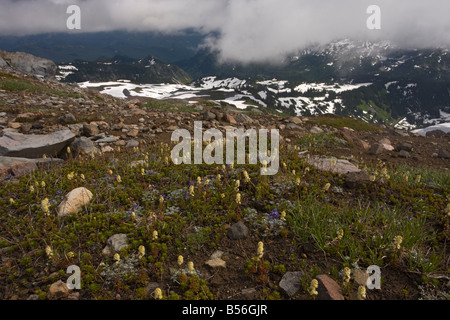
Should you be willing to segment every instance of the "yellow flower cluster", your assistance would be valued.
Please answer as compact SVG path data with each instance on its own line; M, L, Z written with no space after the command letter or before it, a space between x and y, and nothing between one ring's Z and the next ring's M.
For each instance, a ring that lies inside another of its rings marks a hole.
M178 264L181 268L182 263L183 265L184 259L182 255L181 255L179 255L177 261Z
M239 206L241 203L241 195L242 194L238 193L236 195L236 202Z
M194 264L192 261L189 261L187 266L188 268L188 270L189 274L193 275L195 273Z
M347 267L345 267L343 271L343 274L344 282L347 286L350 280L351 274L351 269Z
M119 264L120 260L121 259L119 254L117 253L115 254L114 254L113 258L117 265Z
M189 195L192 197L194 197L195 193L194 189L194 185L190 185L189 188Z
M152 238L153 240L157 240L158 238L158 231L154 230L152 234Z
M257 253L259 259L262 259L264 252L264 245L262 241L261 240L258 244Z
M399 235L395 237L394 240L394 245L397 250L399 250L403 241L403 237Z
M323 187L323 191L326 192L328 191L331 186L331 185L332 184L328 183L324 185L326 186Z
M157 300L161 300L162 298L162 290L160 288L156 288L158 289L155 289L154 296L155 299Z
M75 174L76 173L72 172L67 175L67 179L70 181L73 180L73 179L75 175Z
M53 252L50 246L48 245L47 244L45 251L47 255L50 259L53 258Z
M313 296L317 296L318 294L317 287L318 289L318 280L314 279L313 279L310 284L309 290L309 294Z
M138 249L139 255L138 254L139 259L142 259L145 255L145 247L142 245L140 245Z
M357 296L358 296L358 300L365 300L366 298L366 290L365 286L359 286Z
M46 198L45 199L41 201L41 205L42 209L47 217L48 215L49 217L49 200L50 199Z
M337 233L337 238L336 236L335 241L339 241L342 240L344 234L344 230L342 229L340 229Z
M247 171L245 170L243 173L244 177L244 181L245 183L249 183L251 181L249 175Z

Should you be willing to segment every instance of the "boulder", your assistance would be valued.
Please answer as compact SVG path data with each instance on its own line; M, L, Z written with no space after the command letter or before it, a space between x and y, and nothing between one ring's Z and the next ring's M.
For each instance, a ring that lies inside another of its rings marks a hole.
M57 213L59 217L63 217L71 214L76 213L80 210L85 206L89 204L93 196L92 192L84 187L80 187L73 190L67 194L65 196L64 200L60 204L57 209Z
M43 155L52 156L56 155L75 139L75 135L69 130L64 130L45 135L27 135L19 133L9 132L5 132L3 136L0 139L0 156L31 158L42 158Z

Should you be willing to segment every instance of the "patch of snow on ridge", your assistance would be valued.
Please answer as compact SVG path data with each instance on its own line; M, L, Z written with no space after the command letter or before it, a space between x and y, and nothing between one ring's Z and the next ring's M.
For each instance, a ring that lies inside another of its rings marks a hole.
M440 130L446 133L450 132L450 123L441 123L443 124L439 124L424 128L420 129L414 130L412 132L425 136L427 132L436 130Z

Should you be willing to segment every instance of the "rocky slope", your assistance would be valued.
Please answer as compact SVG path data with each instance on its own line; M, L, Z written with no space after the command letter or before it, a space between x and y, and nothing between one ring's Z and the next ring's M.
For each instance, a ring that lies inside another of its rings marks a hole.
M390 162L402 162L414 165L430 165L448 168L449 134L434 132L428 133L428 137L379 126L376 132L351 131L321 124L313 118L287 117L261 114L248 114L230 107L207 106L207 102L200 102L196 105L188 105L178 101L173 103L173 107L160 109L151 98L119 99L98 93L98 91L82 89L52 80L42 80L21 72L3 68L0 72L0 134L4 137L16 134L33 135L43 135L70 130L79 143L83 138L83 146L89 150L101 149L105 152L116 146L129 147L150 144L156 141L170 141L171 134L175 129L183 128L193 132L194 121L203 121L203 129L218 128L224 132L226 128L276 128L280 130L283 141L289 143L312 132L337 134L345 140L344 144L332 152L338 153L342 156L349 156L353 153L374 161L380 158ZM13 152L9 155L27 158L37 158L45 153L49 156L60 156L62 148L59 144L59 148L47 149L39 155L31 151ZM411 146L401 155L397 146L408 142ZM382 139L393 146L385 148L379 146ZM65 144L73 143L72 139ZM8 155L5 150L2 155ZM25 89L20 86L26 84Z

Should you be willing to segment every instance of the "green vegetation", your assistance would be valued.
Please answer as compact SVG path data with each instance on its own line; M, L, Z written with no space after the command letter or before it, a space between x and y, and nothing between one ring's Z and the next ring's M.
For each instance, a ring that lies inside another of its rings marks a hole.
M113 155L100 154L72 159L48 171L42 169L23 177L15 183L7 180L0 184L0 246L10 262L0 266L0 280L7 286L24 290L32 283L41 283L31 290L45 300L47 287L55 281L67 278L66 267L72 264L80 266L82 274L81 298L86 299L112 299L119 293L123 299L225 299L229 297L204 274L204 264L210 253L218 249L237 255L243 255L245 259L230 258L230 263L237 263L244 272L238 286L258 287L258 297L264 299L279 299L283 297L273 283L286 271L303 271L302 288L297 298L311 299L309 288L311 280L320 273L327 273L338 279L340 269L357 265L364 268L374 264L385 270L394 266L396 271L416 275L428 294L432 289L444 291L445 279L434 276L448 272L445 244L448 240L450 189L450 173L441 170L404 167L388 168L382 163L372 169L373 182L355 190L346 189L342 175L318 171L297 156L298 150L310 143L320 147L328 144L333 135L317 135L313 140L300 140L293 146L280 145L280 172L274 176L260 176L259 165L224 166L208 165L176 165L169 161L172 146L165 144L124 151L115 151ZM78 213L64 218L57 217L56 208L67 192L82 185L94 193L93 200ZM251 229L251 236L240 245L230 247L226 234L229 226L241 220ZM102 253L109 237L119 233L127 234L128 246L120 251L120 260ZM297 253L299 246L309 245L318 254L316 258ZM145 288L156 281L162 288L170 287L171 293L155 291L147 292ZM181 254L186 261L194 261L196 267L184 269L177 260ZM353 283L347 288L346 298L353 299L358 288ZM403 297L415 287L406 283L399 294ZM221 273L226 281L226 275L235 269L226 267ZM41 202L48 198L48 216ZM129 166L136 160L143 165ZM401 298L395 294L390 298Z
M356 131L372 132L381 130L378 127L372 124L365 122L361 120L343 117L335 116L319 116L312 119L311 118L311 122L317 125L323 125L336 128L344 128L344 127L352 129Z

